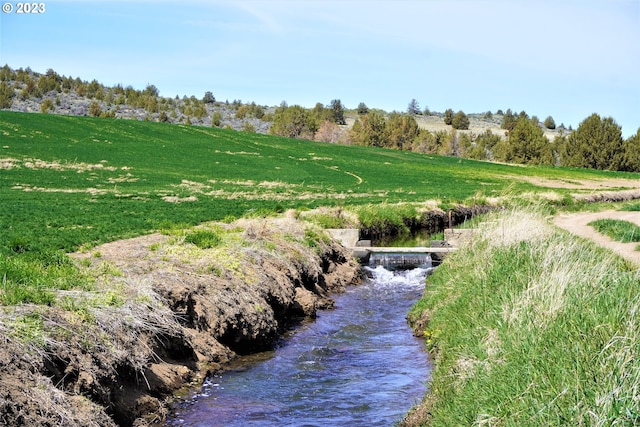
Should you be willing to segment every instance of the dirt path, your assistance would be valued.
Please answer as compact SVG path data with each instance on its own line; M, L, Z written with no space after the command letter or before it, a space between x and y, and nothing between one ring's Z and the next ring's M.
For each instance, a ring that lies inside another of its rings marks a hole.
M587 212L571 214L563 214L559 215L554 218L554 223L558 226L579 236L593 240L598 244L611 250L617 253L623 257L639 265L640 265L640 251L635 250L639 243L623 243L614 241L608 237L596 232L593 227L586 225L594 220L603 219L612 219L629 221L640 226L640 212L631 212L610 210L601 212Z

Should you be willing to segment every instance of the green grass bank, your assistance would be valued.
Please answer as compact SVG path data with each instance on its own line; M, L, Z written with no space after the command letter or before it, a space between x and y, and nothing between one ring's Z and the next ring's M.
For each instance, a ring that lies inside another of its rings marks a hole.
M422 403L405 420L404 425L452 426L456 425L511 426L631 426L640 424L640 275L637 268L607 251L552 226L542 211L530 208L509 210L488 214L485 222L479 225L472 245L449 256L429 279L423 297L408 314L412 324L423 336L435 362L429 392Z

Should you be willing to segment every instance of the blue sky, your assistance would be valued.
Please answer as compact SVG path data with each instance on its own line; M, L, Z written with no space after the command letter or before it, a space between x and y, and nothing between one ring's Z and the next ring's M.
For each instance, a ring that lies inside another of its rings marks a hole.
M450 108L471 113L510 108L543 118L551 114L558 124L575 127L593 112L616 119L627 137L640 128L640 0L284 0L280 1L180 0L169 1L155 0L44 0L45 12L37 15L15 14L16 1L0 1L14 5L13 13L1 13L0 63L42 72L51 68L64 75L142 89L148 84L154 84L163 96L187 95L200 97L209 90L220 100L254 101L259 104L276 105L283 101L308 107L339 98L347 108L355 108L361 101L372 107L404 112L411 98L437 112Z

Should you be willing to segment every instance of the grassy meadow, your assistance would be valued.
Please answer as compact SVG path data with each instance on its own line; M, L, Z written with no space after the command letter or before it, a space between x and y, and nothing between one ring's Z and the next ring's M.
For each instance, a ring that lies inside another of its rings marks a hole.
M321 143L219 129L135 121L8 112L2 111L0 115L0 198L0 244L1 248L44 248L68 251L177 225L192 225L205 221L282 211L290 208L303 209L327 206L377 205L383 203L438 201L442 205L467 201L480 194L486 197L499 195L507 189L513 194L547 191L543 184L532 185L531 177L567 182L585 179L605 179L637 175L579 170L511 166L392 150Z

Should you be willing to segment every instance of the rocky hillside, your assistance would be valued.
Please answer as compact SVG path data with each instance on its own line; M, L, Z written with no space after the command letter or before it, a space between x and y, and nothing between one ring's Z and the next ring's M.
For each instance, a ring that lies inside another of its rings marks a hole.
M237 100L221 102L209 91L203 97L187 96L171 98L159 96L159 90L152 85L142 90L121 86L107 87L94 80L90 82L71 77L61 76L51 69L42 75L28 68L15 70L5 65L0 71L0 109L25 112L44 112L56 114L83 116L91 115L126 119L160 121L172 123L185 123L203 126L213 126L260 133L268 133L273 121L276 106L262 106ZM506 132L501 127L503 115L498 113L494 114L469 114L469 129L458 132L477 135L490 131L494 134L504 136ZM433 112L429 114L418 114L414 116L420 128L433 132L450 132L453 128L445 123L442 113ZM341 126L340 133L344 134L353 124L358 116L355 110L345 110L346 126ZM540 125L549 141L568 131L561 125L556 129L548 129Z
M150 84L143 90L119 86L107 87L94 80L90 82L77 78L61 76L51 69L44 74L27 69L14 70L5 65L0 71L0 109L24 112L36 112L80 116L101 116L125 119L159 121L174 123L186 123L203 126L214 126L263 133L269 133L274 107L258 106L253 103L245 104L238 100L221 102L217 102L212 93L202 98L182 96L173 98L161 97L157 88Z

